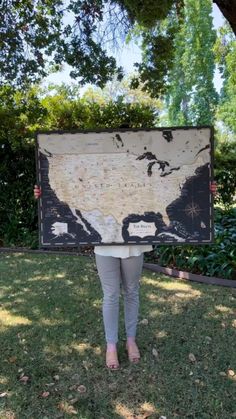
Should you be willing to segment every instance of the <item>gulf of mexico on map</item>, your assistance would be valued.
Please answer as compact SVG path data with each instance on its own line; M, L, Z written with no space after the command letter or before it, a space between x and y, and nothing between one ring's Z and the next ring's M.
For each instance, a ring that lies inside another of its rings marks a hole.
M37 133L37 174L42 193L39 204L40 232L40 243L41 247L117 244L153 244L210 243L213 239L213 229L212 198L209 187L212 176L213 135L211 126L203 127L181 127L146 129L122 129L102 131L64 132L55 131Z

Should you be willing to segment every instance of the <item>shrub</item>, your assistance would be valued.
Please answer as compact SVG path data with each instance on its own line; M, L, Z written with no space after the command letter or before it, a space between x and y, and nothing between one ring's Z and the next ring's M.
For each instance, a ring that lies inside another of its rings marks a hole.
M214 244L208 245L191 246L187 245L179 246L156 246L153 252L146 255L146 261L161 264L159 265L190 271L197 274L220 277L228 279L236 279L236 208L232 208L229 210L224 210L218 207L215 211L215 240Z
M37 206L33 197L33 186L36 180L35 157L35 142L34 137L36 129L56 129L67 130L78 129L115 128L123 124L133 127L153 127L156 115L152 106L136 104L127 104L120 100L116 102L110 102L101 106L96 103L89 103L82 99L69 98L66 92L53 96L49 95L40 100L37 88L33 88L26 91L15 91L10 87L0 88L0 114L1 118L0 139L0 246L22 246L37 247Z
M223 204L224 207L229 208L236 202L236 141L223 141L218 144L216 148L215 157L215 179L218 185L218 193L216 197L216 202Z

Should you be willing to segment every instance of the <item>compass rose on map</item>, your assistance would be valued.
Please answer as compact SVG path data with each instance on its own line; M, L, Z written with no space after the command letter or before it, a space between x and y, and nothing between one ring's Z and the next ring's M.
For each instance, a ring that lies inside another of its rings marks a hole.
M198 217L201 211L201 209L198 204L197 204L193 202L192 202L186 206L184 212L185 210L185 214L193 219L194 218Z

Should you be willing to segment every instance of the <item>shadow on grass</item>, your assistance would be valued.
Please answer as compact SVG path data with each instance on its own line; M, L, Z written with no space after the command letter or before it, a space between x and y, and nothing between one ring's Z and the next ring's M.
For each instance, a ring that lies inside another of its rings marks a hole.
M119 357L121 364L120 370L114 372L104 369L104 334L101 314L102 296L94 260L85 257L36 255L4 255L0 257L1 315L0 343L1 352L0 392L6 392L7 396L0 398L0 418L54 418L75 416L81 418L158 418L162 415L168 418L230 418L235 411L235 378L226 371L236 369L234 352L235 340L235 290L178 281L145 271L141 283L140 323L138 330L138 338L142 359L139 365L129 365L124 348L125 340L123 313L123 305L121 305ZM29 377L25 385L20 379L22 375ZM189 359L189 354L193 354L195 358Z

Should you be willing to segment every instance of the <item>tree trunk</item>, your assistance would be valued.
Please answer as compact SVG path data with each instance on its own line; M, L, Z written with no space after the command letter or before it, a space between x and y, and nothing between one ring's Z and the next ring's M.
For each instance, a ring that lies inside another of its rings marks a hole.
M226 19L229 23L235 35L236 35L236 0L213 0L213 1L219 8Z

